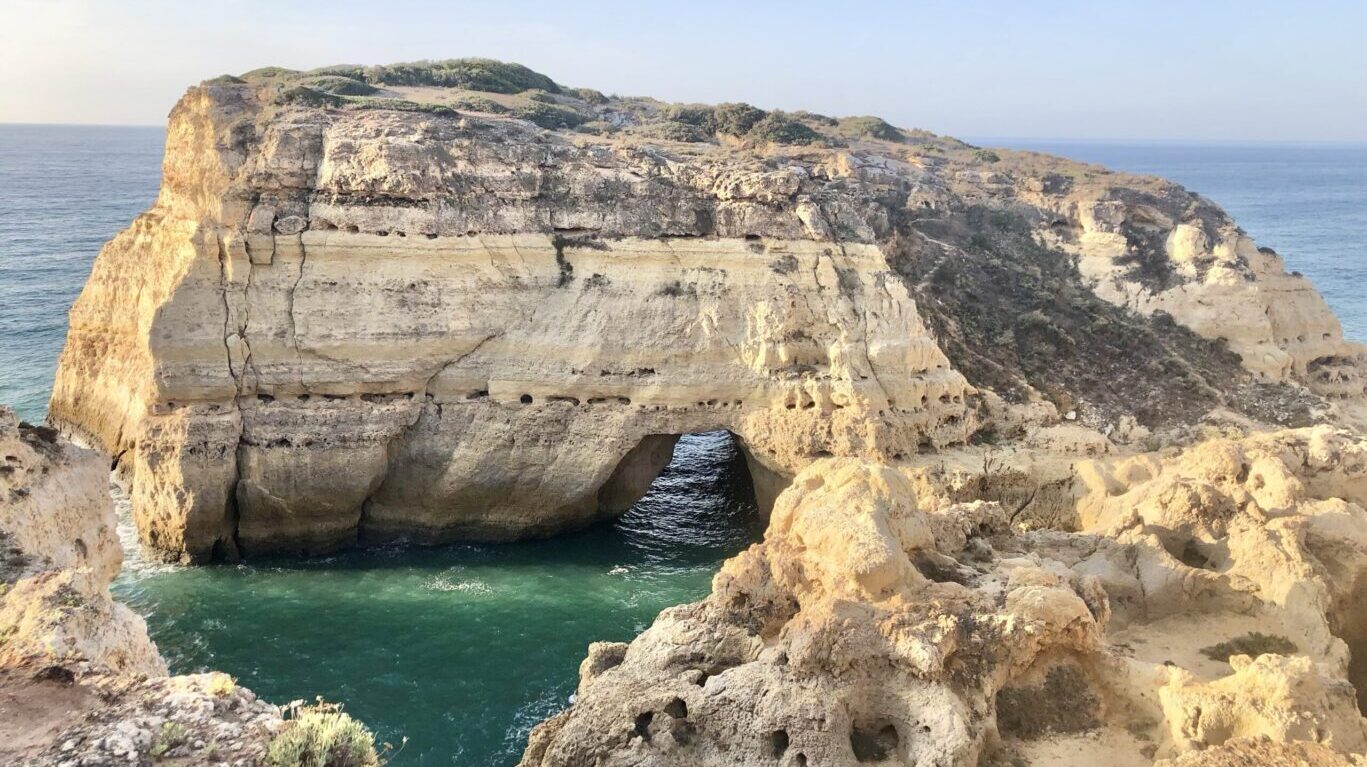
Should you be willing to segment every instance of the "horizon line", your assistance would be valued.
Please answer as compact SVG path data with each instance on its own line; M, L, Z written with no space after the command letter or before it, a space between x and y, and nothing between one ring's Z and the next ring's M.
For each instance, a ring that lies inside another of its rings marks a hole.
M1166 137L1148 138L1117 136L977 136L970 134L959 135L935 132L937 136L960 139L981 145L1009 148L1009 142L1109 143L1188 145L1241 145L1350 146L1367 146L1367 139L1259 138L1200 138ZM165 129L166 125L162 123L118 123L27 121L0 121L0 126L47 127L116 128Z

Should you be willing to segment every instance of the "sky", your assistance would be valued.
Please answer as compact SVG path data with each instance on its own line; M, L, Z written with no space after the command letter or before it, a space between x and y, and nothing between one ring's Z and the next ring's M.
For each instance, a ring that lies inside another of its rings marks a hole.
M568 86L691 102L745 101L764 108L803 109L833 115L876 114L898 125L967 137L1252 141L1367 141L1367 2L1167 1L866 2L846 1L561 2L396 0L293 2L289 0L0 0L0 122L160 124L186 87L206 78L274 64L294 68L477 56L520 62Z

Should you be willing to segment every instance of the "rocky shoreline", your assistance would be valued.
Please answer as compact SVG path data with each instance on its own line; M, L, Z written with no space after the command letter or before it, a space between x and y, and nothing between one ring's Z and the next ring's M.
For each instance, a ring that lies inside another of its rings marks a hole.
M74 309L50 407L53 426L105 452L128 489L143 546L180 562L327 551L390 541L506 540L553 534L613 517L642 495L682 434L725 429L736 437L770 521L764 540L725 564L704 601L669 609L632 643L591 646L573 705L533 731L522 765L1128 765L1362 764L1367 735L1357 690L1367 690L1367 459L1364 348L1347 340L1316 290L1209 201L1172 184L1038 154L985 149L876 120L660 102L568 88L515 65L471 61L303 72L270 69L192 87L171 115L162 191L156 205L104 248ZM16 459L0 526L17 555L0 608L0 694L50 695L116 680L125 693L79 692L89 715L75 735L48 721L28 750L45 764L155 761L158 729L187 711L231 746L210 759L190 736L177 756L260 764L285 720L220 675L168 678L138 619L107 596L118 565L102 459L10 418L0 428Z

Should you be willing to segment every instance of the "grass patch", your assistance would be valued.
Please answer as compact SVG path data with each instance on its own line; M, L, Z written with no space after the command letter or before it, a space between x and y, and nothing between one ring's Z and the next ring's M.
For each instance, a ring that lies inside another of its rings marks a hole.
M226 74L204 81L208 85L236 85L245 84L247 80L231 75Z
M1251 632L1242 636L1204 648L1200 652L1210 659L1227 663L1229 658L1236 655L1244 655L1255 657L1264 654L1276 654L1285 655L1297 653L1298 649L1294 642L1285 637L1257 632Z

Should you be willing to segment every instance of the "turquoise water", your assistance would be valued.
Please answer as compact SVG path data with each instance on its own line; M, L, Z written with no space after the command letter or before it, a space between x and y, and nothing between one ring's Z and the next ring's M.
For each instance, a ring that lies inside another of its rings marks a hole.
M141 561L129 537L130 560L115 590L147 617L153 634L177 673L219 667L276 703L319 695L343 702L388 741L410 740L394 761L399 765L507 765L517 762L529 726L566 705L588 642L631 639L664 607L700 598L720 562L760 535L743 470L726 434L687 436L649 495L619 522L550 541L514 545L372 550L305 562L283 560L185 570ZM154 200L158 180L162 135L159 129L0 125L0 398L32 421L42 419L69 308L101 244ZM1367 264L1367 147L1204 147L1061 142L978 141L1051 151L1127 170L1170 177L1224 205L1250 233L1316 282L1353 337L1367 340L1367 304L1361 275Z
M577 681L577 669L591 640L631 640L664 608L703 597L720 562L759 538L763 525L749 495L749 479L727 433L684 436L672 462L642 501L616 523L546 541L496 546L476 545L359 551L319 560L265 562L186 569L131 560L114 591L147 617L154 638L176 672L223 669L265 698L280 703L319 695L341 702L391 744L409 738L393 765L510 765L519 760L529 727L566 706Z

